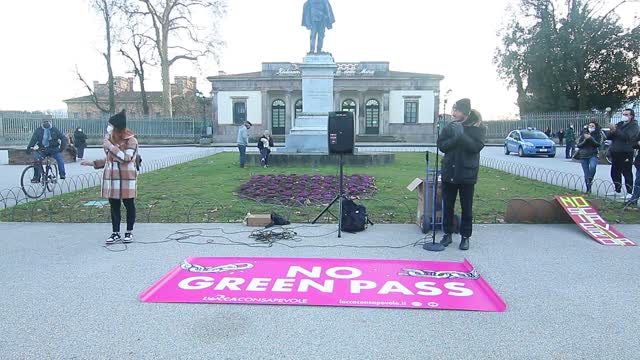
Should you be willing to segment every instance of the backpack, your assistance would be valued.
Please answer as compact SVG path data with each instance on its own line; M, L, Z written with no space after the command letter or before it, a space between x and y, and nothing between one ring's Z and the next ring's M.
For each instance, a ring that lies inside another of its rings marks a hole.
M142 157L138 154L136 154L135 165L136 170L139 171L140 171L142 162Z
M342 222L341 226L341 230L346 232L353 233L359 232L365 230L369 224L373 225L373 223L369 220L366 208L365 206L356 204L354 201L347 199L342 199L342 214L341 218Z

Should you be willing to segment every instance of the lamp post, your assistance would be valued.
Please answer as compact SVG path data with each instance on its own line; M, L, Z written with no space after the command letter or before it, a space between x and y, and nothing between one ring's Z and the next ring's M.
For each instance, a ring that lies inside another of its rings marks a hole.
M202 137L206 137L207 133L206 114L206 103L207 101L205 96L202 92L198 90L195 94L198 100L198 101L202 106L202 124L201 135Z

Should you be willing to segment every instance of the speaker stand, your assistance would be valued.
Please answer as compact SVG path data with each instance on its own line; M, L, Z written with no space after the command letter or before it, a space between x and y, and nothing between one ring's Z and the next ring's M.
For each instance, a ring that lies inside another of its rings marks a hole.
M330 209L337 201L339 204L338 229L338 238L341 238L342 216L342 200L346 198L346 195L344 194L343 181L343 155L341 152L339 155L339 194L334 197L334 198L320 213L312 222L314 225L327 211L334 216L330 211Z

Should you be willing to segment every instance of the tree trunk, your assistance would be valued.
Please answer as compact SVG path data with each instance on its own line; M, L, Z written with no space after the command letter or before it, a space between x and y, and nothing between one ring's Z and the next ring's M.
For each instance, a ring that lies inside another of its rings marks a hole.
M516 84L516 88L518 96L517 99L517 103L519 108L519 112L522 113L526 110L525 107L526 94L524 89L523 80L521 75L518 69L514 69L513 72L514 77Z
M145 62L142 57L141 50L142 45L138 46L136 44L136 48L139 65L138 74L140 84L141 92L142 103L143 113L148 119L149 115L149 110L148 99L145 86L145 75L144 68Z
M143 110L143 114L147 117L149 116L149 110L148 99L145 87L144 80L144 72L141 70L140 74L139 79L141 90L142 106Z
M105 56L106 61L107 65L108 75L108 83L109 111L111 115L115 114L115 100L114 79L112 66L111 61L111 16L109 12L111 10L106 2L104 2L104 14L106 31L107 45L107 50Z
M160 54L162 87L163 87L162 101L163 115L172 118L172 106L170 77L169 66L170 66L168 56L168 46L167 41L168 33L163 32L162 46Z

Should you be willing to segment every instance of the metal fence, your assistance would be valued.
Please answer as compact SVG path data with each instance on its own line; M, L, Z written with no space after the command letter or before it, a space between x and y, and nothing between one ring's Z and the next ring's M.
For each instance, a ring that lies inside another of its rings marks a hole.
M521 115L521 119L517 120L485 121L484 123L487 128L487 138L504 138L513 130L531 127L543 131L550 128L555 138L557 133L560 129L567 129L572 123L578 129L592 121L597 121L602 127L611 122L616 123L622 120L621 113L614 113L610 118L608 114L600 112L549 112L547 113L530 113Z
M0 145L27 145L35 129L41 126L43 119L47 118L52 120L53 125L64 133L68 132L72 135L77 127L82 128L89 138L101 139L107 126L108 116L100 118L78 118L58 117L50 115L14 112L0 112ZM127 118L127 125L138 137L145 138L171 139L180 140L193 139L194 141L201 135L202 121L187 117L161 118Z

